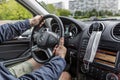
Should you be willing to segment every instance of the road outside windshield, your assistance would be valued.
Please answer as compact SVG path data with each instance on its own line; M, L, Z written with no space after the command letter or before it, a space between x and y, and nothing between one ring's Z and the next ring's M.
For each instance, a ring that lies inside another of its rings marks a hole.
M55 14L59 16L64 16L73 17L77 19L93 18L119 18L120 16L120 0L36 0L50 13L51 13Z

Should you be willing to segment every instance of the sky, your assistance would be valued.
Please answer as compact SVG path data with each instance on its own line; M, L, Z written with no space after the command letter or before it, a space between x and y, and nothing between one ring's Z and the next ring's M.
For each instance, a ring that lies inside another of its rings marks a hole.
M120 0L118 0L119 2L118 7L120 11Z

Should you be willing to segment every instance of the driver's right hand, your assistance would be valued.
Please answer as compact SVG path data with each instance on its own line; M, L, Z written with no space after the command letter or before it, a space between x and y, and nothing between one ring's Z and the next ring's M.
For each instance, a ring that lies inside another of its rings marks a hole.
M65 58L65 57L67 50L64 46L64 38L63 37L61 38L60 39L59 45L56 45L54 48L53 52L56 56L60 56L61 58Z

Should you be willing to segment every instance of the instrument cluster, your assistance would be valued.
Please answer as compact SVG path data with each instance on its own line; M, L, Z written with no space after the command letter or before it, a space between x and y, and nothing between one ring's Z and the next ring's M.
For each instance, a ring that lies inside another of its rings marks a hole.
M78 27L73 23L69 23L71 24L65 24L64 27L65 37L68 38L74 38L79 32ZM58 33L58 35L60 31L59 27L57 23L53 23L52 26L52 28L51 28L53 32Z

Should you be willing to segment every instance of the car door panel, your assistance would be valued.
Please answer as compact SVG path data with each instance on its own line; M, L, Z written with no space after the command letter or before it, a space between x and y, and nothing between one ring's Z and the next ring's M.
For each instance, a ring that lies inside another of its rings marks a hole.
M24 52L28 49L29 49L29 40L13 40L11 41L7 41L3 43L0 44L0 58L1 62L3 60L8 60L18 58L22 56L23 56Z

